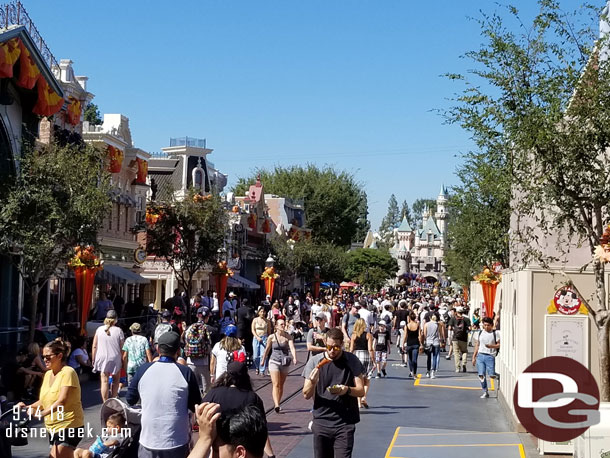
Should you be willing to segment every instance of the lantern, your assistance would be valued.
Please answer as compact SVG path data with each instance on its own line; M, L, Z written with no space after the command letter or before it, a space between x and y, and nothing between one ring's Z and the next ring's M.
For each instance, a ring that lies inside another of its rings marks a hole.
M252 213L248 216L248 227L251 229L255 230L256 228L256 224L257 218L256 214Z
M262 229L263 233L270 233L271 231L271 226L269 220L269 218L265 218L265 219L262 225Z

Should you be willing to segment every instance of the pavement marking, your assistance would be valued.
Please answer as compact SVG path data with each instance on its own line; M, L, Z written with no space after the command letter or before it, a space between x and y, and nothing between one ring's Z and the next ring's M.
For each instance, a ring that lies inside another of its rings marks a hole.
M476 390L480 391L482 387L467 387L450 385L424 384L420 384L422 374L417 374L417 378L414 383L414 386L440 388L460 389L463 390ZM490 378L490 391L495 391L495 386L494 379ZM463 380L472 381L469 379L460 379ZM477 380L478 383L478 377Z
M385 457L386 458L391 458L391 453L390 453L399 434L400 427L397 427L394 434L393 438L386 452Z
M518 446L522 444L516 443L503 443L499 444L419 444L399 445L395 445L392 447L409 448L418 448L441 447L493 447Z
M512 432L449 432L447 433L416 433L402 434L398 434L398 436L405 437L428 436L440 436L457 435L461 436L472 435L480 435L503 434L516 434Z
M519 444L519 449L520 457L522 458L526 458L526 454L525 453L523 444Z

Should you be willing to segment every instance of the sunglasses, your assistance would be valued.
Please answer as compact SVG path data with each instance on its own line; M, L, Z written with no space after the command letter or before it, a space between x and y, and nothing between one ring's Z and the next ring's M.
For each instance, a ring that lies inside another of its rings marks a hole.
M336 351L340 351L342 348L341 346L337 345L326 345L326 349L329 351L333 351L332 350Z
M55 354L51 354L49 355L42 355L42 359L46 361L46 360L50 360L55 356L57 355Z

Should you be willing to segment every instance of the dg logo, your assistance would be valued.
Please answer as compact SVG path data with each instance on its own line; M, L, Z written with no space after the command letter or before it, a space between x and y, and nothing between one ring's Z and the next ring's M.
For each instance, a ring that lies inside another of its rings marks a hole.
M571 440L581 435L591 426L599 423L600 419L599 407L600 399L598 386L591 372L584 366L571 358L556 356L551 356L537 361L528 367L518 378L513 397L513 402L518 419L529 432L538 438L550 442L562 442Z

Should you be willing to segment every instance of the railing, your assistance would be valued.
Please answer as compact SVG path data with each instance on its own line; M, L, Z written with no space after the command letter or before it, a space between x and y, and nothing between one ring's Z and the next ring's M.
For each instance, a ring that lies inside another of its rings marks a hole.
M25 27L35 45L38 49L46 65L52 70L60 65L57 61L46 44L44 40L23 6L19 1L6 4L0 6L0 27L6 29L10 26L15 25L20 25Z
M170 147L180 146L197 147L202 148L206 148L206 139L201 139L190 137L181 137L177 138L170 138Z

